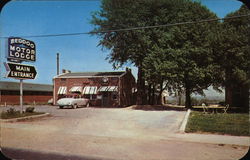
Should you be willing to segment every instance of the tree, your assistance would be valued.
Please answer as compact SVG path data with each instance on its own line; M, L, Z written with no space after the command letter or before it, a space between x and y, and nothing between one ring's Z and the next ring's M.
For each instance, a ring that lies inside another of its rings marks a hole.
M240 89L240 86L249 86L250 82L250 44L249 46L250 41L249 39L250 35L249 31L250 27L249 17L242 17L237 19L225 20L220 26L217 31L212 38L213 38L213 53L214 65L218 66L217 82L221 85L225 87L226 94L225 99L226 99L226 103L232 105L232 96L231 92L236 86ZM228 14L226 17L229 17L239 15L245 15L250 13L250 10L246 6L242 5L240 9L233 13Z
M145 103L145 77L144 73L143 64L144 59L150 51L149 51L151 47L154 42L151 41L151 35L150 29L131 30L125 31L111 31L114 29L123 29L129 28L149 26L153 25L160 24L161 20L157 17L163 13L163 15L168 15L164 12L170 13L175 6L181 6L185 0L171 0L167 1L163 0L140 0L136 1L128 0L119 1L115 0L102 0L101 10L93 14L92 21L91 23L96 26L92 33L98 35L101 39L99 44L104 48L102 49L107 49L111 51L108 57L110 63L113 63L113 68L118 68L127 63L132 63L138 67L137 96L137 104L141 104ZM173 19L175 15L171 14L172 17L166 16ZM101 32L109 30L111 32Z
M202 94L202 90L206 88L212 83L214 67L211 65L211 51L208 37L213 27L218 22L208 23L200 23L176 26L160 28L124 30L115 31L115 29L124 29L138 27L150 26L190 21L195 21L205 19L216 18L216 15L210 12L207 8L203 7L200 3L189 0L140 0L136 1L128 0L119 1L115 0L103 0L101 10L97 12L93 15L92 22L96 27L92 33L98 35L101 39L99 45L111 51L108 57L110 63L113 63L114 69L128 63L132 63L138 67L138 79L137 86L138 90L137 97L137 104L143 104L145 101L145 79L153 86L160 86L160 94L162 91L164 82L176 88L180 88L184 87L186 91L186 107L191 107L191 93L196 92Z
M105 49L109 49L111 51L108 57L110 63L113 63L113 68L118 68L127 63L132 63L138 67L137 96L137 104L143 104L144 100L143 99L145 91L145 85L144 74L142 68L142 62L147 51L147 47L149 44L146 32L145 30L114 31L106 32L99 32L102 31L116 29L130 28L131 27L147 26L148 18L150 17L147 17L148 13L147 9L145 5L152 2L150 1L142 0L138 1L128 0L119 1L115 0L103 0L102 3L101 10L93 14L92 22L96 27L93 31L93 33L98 35L101 39L99 44ZM94 33L97 31L99 33Z
M154 40L154 44L150 51L151 51L144 61L145 66L144 67L148 80L160 84L163 79L168 85L173 87L168 89L176 89L181 90L181 88L185 88L186 102L185 106L190 109L191 105L191 93L196 93L203 94L203 89L205 89L213 83L214 79L214 73L215 67L211 64L212 60L211 57L212 51L210 47L210 40L207 38L212 34L212 30L219 22L212 22L208 23L200 23L184 25L180 25L167 28L162 31L158 31L158 40ZM197 2L183 1L179 5L172 9L170 14L174 17L167 23L174 23L192 21L196 21L204 19L209 19L216 18L215 14L211 13L208 9Z
M250 1L248 0L237 0L240 1L243 3L250 9Z

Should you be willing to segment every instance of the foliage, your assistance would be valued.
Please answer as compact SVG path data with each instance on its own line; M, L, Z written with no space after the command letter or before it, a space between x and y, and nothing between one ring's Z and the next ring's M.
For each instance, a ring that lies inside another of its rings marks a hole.
M43 112L27 112L27 111L21 114L21 112L16 110L15 108L9 108L8 110L4 111L1 112L1 119L7 119L16 118L29 116L43 114Z
M15 108L9 108L6 112L7 115L16 115L20 113L20 111L16 111Z
M157 91L159 98L164 88L172 91L183 92L183 88L185 89L186 101L185 107L191 107L191 93L197 93L203 95L203 90L212 85L219 91L219 86L235 82L246 83L249 78L250 65L249 46L249 21L245 18L230 20L221 23L218 21L188 24L165 27L139 29L135 27L153 26L183 22L196 21L217 18L215 14L211 12L197 1L187 0L140 0L136 1L128 0L119 1L115 0L103 0L101 10L93 13L91 23L95 25L92 34L97 35L100 39L99 45L110 51L110 54L106 57L115 69L130 63L138 67L137 98L137 104L143 104L143 97L155 97ZM227 16L249 13L244 6L240 10ZM148 85L148 92L145 91L145 80ZM144 96L147 92L148 96ZM133 28L129 30L126 29Z
M187 126L186 128L186 132L206 132L224 134L228 134L242 136L250 136L249 129L249 114L235 114L237 113L229 114L205 114L201 112L198 112L192 111L188 120Z
M205 89L213 83L215 67L212 64L210 44L210 40L207 38L212 34L212 30L219 22L213 22L209 23L200 23L176 26L164 28L164 30L158 30L156 34L159 38L156 40L152 40L154 43L150 51L151 51L144 61L144 66L146 77L149 82L157 83L159 84L163 78L170 90L177 89L180 91L183 86L186 90L186 102L187 100L186 107L190 107L191 103L190 96L192 92L203 94L203 89ZM171 8L171 12L166 14L173 17L163 23L173 23L195 21L203 19L209 19L216 18L215 14L211 13L207 8L196 2L182 1L182 4L176 5L175 8Z
M208 55L210 51L208 47L209 45L206 37L210 32L211 25L204 23L171 27L122 31L99 32L101 31L124 28L150 26L174 23L204 19L215 18L216 16L210 12L207 8L203 7L199 3L188 0L160 0L156 1L150 0L141 0L137 1L127 0L120 1L112 0L103 0L101 10L93 14L92 23L97 27L93 30L93 34L97 34L101 39L99 44L105 49L109 49L111 52L108 57L110 63L113 63L114 68L119 67L129 62L137 66L139 71L138 76L138 93L143 89L143 82L145 77L149 84L153 84L154 86L161 85L160 90L160 94L163 89L163 81L170 86L175 86L179 88L184 87L189 89L188 96L193 92L198 92L210 85L212 70L212 66L209 66L210 60Z
M27 107L25 110L25 112L33 113L35 108L33 107Z
M216 65L218 69L217 72L217 79L216 79L218 83L224 85L222 86L227 86L231 84L250 84L250 54L249 50L250 50L249 40L250 34L249 32L250 28L249 29L250 24L249 17L243 17L241 18L233 19L229 20L225 20L220 26L211 38L212 40L213 53L212 57L214 61L214 65ZM239 15L250 14L250 10L245 6L241 6L239 10L233 13L227 15L227 17L235 16Z

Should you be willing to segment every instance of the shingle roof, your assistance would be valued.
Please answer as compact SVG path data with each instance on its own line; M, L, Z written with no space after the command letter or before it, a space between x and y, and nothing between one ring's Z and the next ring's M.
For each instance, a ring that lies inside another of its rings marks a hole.
M120 76L126 72L124 71L120 71L116 72L77 72L65 73L57 76L54 78L62 78L77 77L100 77L105 76L109 77L109 76L113 77L117 77Z
M23 83L23 91L41 91L52 92L53 90L53 85L45 84L39 84L27 83ZM0 81L0 90L20 90L20 86L19 82L14 82Z

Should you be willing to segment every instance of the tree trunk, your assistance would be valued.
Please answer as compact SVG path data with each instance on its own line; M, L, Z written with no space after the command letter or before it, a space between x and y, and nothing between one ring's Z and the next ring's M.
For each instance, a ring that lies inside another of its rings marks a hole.
M187 108L192 108L191 101L191 95L190 97L191 92L190 89L189 84L186 84L186 88L185 95L186 93L185 97L186 95L185 106Z
M160 91L158 96L157 103L158 105L162 105L163 104L162 99L163 85L163 80L161 80L160 87Z
M233 89L230 79L231 79L232 75L231 76L232 71L230 67L227 67L225 73L226 73L225 76L225 103L229 105L230 106L232 106L233 102L233 100L232 102L233 97L232 93Z
M181 105L182 97L182 92L178 90L177 92L178 94L178 105Z
M146 97L145 96L145 84L144 73L140 64L138 67L138 73L137 88L137 98L136 103L137 105L141 105L145 104Z
M152 93L151 97L152 95L152 105L156 104L155 103L155 85L153 85Z
M148 104L152 104L151 101L152 103L152 98L151 93L152 95L152 88L151 90L152 84L149 84L148 89Z

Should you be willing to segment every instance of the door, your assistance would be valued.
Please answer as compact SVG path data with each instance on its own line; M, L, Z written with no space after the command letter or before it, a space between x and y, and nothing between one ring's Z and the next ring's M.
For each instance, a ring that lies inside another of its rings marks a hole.
M109 92L103 92L102 95L102 106L109 106L110 104L110 99L109 101L110 97L109 99L110 95Z

